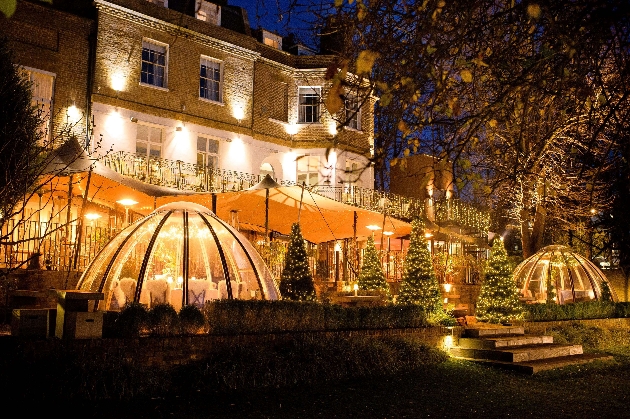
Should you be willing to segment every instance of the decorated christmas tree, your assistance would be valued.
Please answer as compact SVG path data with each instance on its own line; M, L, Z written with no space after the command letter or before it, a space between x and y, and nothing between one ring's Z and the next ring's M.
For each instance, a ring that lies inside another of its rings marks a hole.
M414 304L422 306L428 312L435 312L442 311L441 295L436 275L433 267L432 258L427 242L424 235L424 224L421 219L417 219L412 222L412 229L409 248L404 263L405 268L397 302L401 304Z
M390 291L384 274L379 256L375 246L373 237L368 237L367 244L364 255L361 269L358 280L359 289L364 290L379 290L384 291L387 296L390 297Z
M285 265L281 276L280 287L280 292L283 299L302 301L311 301L316 299L316 294L312 277L309 270L307 258L307 253L303 237L298 223L293 224L287 253L285 259Z
M505 323L511 320L516 320L521 319L523 315L523 311L518 298L518 292L515 281L513 277L502 240L495 240L492 249L485 276L478 299L476 309L476 317L481 321L493 323Z

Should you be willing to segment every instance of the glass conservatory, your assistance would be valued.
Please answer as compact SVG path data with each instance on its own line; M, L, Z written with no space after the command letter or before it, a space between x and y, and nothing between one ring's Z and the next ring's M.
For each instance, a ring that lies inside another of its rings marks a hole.
M606 277L595 264L578 254L568 247L557 245L552 245L544 248L521 263L514 272L514 277L522 300L529 303L555 302L559 304L574 302L597 300L601 299L603 290L607 287L612 298L616 301L616 297L613 290L609 287Z
M270 272L261 257L247 239L204 206L186 202L177 202L162 206L144 218L131 224L110 242L97 256L80 279L77 289L103 292L105 297L96 309L119 310L128 302L139 302L149 307L159 303L171 303L178 311L184 304L201 306L209 301L219 299L264 299L275 300L279 298L278 288Z

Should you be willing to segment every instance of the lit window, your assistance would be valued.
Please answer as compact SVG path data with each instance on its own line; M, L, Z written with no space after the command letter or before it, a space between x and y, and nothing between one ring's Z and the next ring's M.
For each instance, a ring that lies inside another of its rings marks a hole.
M361 116L360 101L356 96L352 95L347 95L345 101L346 117L347 123L347 127L357 130L361 131Z
M305 156L298 159L297 162L297 181L300 186L304 183L308 186L318 185L319 171L319 156Z
M136 154L145 157L161 158L163 134L163 130L157 127L140 124L137 125L136 146Z
M264 44L270 46L274 48L279 49L279 43L277 40L269 38L264 38Z
M167 62L167 46L148 41L143 41L141 76L141 83L164 88L166 87Z
M320 121L320 103L321 91L319 87L315 88L307 87L299 87L299 98L298 121L300 123L315 123Z
M203 167L218 168L218 163L219 141L214 139L199 136L197 139L197 166Z
M222 102L222 63L211 59L202 57L200 67L200 96L201 98L217 102Z
M196 14L197 19L203 21L207 21L207 13L203 10L198 10Z

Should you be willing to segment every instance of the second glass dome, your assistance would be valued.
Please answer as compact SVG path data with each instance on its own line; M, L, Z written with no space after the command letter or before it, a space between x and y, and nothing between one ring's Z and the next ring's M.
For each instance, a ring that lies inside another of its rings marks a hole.
M162 206L144 218L133 223L107 244L84 273L78 285L78 289L103 292L106 300L98 305L100 309L117 310L130 302L139 302L150 307L158 303L171 303L177 310L188 304L200 306L214 299L266 299L275 300L279 298L278 288L263 260L246 238L203 206L186 202L177 202Z
M537 302L542 303L550 300L558 304L586 301L600 300L607 280L604 274L591 262L568 247L559 245L550 245L523 261L516 269L514 275L522 301L533 303ZM608 285L613 301L617 300L613 289Z

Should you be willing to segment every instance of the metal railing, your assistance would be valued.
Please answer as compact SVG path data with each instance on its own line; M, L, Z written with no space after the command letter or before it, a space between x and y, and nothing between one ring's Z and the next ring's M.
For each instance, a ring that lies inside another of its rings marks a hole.
M150 184L174 188L180 190L211 193L216 192L242 191L258 183L263 176L242 172L206 167L180 161L135 155L135 154L119 151L104 156L101 160L104 165L121 174ZM425 213L425 202L419 199L352 185L337 186L321 185L308 186L311 192L360 208L383 213L398 219L409 220ZM465 228L469 234L487 235L489 227L489 214L457 199L443 199L432 202L433 212L430 218L439 223L451 222ZM284 186L295 185L295 182L279 180L280 184Z
M107 243L119 232L110 228L84 225L82 234L78 235L78 226L73 224L31 221L21 222L11 218L4 225L2 231L3 242L0 246L0 269L8 269L34 267L51 270L84 270L90 262ZM77 246L81 246L79 250L77 254ZM74 261L77 256L76 267Z

